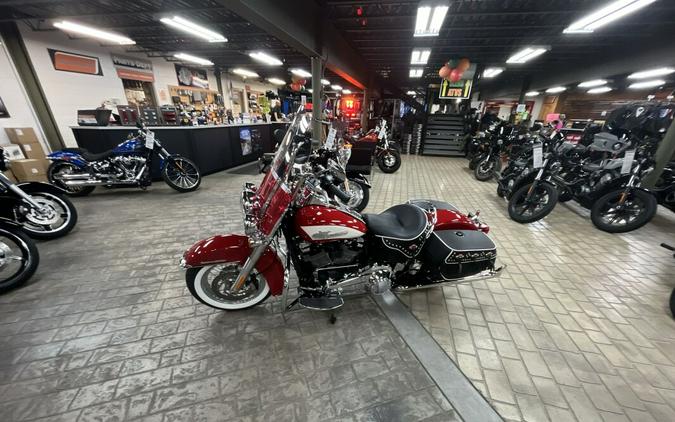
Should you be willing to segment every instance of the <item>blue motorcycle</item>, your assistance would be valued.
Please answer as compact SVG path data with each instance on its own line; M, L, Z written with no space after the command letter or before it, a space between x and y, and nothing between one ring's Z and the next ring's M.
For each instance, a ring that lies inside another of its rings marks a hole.
M51 183L63 189L71 196L87 196L98 186L104 186L109 188L137 186L145 190L151 183L152 158L156 154L160 159L160 169L163 180L172 188L180 192L188 192L196 190L202 181L199 170L191 160L176 154L170 154L155 136L143 123L139 122L137 135L121 143L113 149L102 153L92 153L82 148L68 148L52 153L46 157L52 162L48 170L48 178Z

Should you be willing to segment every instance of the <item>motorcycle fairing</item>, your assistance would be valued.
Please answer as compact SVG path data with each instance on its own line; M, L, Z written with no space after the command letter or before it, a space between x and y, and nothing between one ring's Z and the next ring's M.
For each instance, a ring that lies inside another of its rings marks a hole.
M71 152L65 151L57 151L48 155L47 159L54 161L62 161L71 163L81 168L87 166L88 162L79 154Z
M185 267L190 268L229 262L238 262L243 265L252 252L247 235L217 235L199 241L190 247L183 255L183 260ZM284 284L284 266L274 249L268 246L266 250L257 262L255 268L264 277L268 284L272 295L279 295L283 292Z

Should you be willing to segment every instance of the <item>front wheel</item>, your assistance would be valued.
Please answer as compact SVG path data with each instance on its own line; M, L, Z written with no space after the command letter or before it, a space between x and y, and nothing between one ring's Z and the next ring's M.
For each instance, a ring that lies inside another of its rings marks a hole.
M599 198L593 205L591 211L591 218L594 225L601 230L611 233L620 233L627 232L638 229L648 223L653 218L657 211L657 207L658 203L654 195L644 191L635 189L625 194L623 189L611 192Z
M33 275L37 268L39 263L39 253L33 241L23 233L18 230L2 226L0 226L0 293L4 292L17 287L24 283Z
M474 175L477 180L482 181L486 181L490 180L494 176L495 166L495 159L491 159L485 158L476 165L474 169Z
M168 159L162 170L162 176L165 182L172 188L179 192L188 192L196 190L199 186L201 182L201 177L198 167L190 160L183 157L173 157Z
M554 208L558 199L558 193L556 188L549 183L543 182L534 186L530 184L523 186L514 193L509 200L508 206L508 210L510 218L515 221L524 224L540 220L548 215Z
M392 149L387 149L382 152L377 161L380 169L382 171L385 173L394 173L400 168L401 164L401 157L399 151Z
M72 230L76 224L78 216L75 206L72 203L65 195L61 195L45 192L30 192L30 197L39 205L39 209L23 202L18 203L13 210L15 221L22 225L24 231L31 237L38 239L52 239L64 236Z
M365 184L356 180L348 179L348 187L342 184L342 189L346 192L350 194L350 199L345 205L354 210L360 212L365 209L368 204L369 200L369 187Z
M211 307L222 310L241 310L251 308L261 303L270 296L270 290L265 277L254 269L242 287L237 291L232 291L232 287L237 279L242 265L236 262L211 265L198 268L191 268L187 270L186 277L187 286L191 294L202 303Z

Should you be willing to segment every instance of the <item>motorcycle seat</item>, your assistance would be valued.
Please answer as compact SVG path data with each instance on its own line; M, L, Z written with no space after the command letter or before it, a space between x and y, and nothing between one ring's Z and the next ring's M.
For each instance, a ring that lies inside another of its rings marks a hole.
M95 161L103 159L110 157L114 151L110 150L100 153L92 153L87 150L83 148L66 148L61 151L68 152L78 154L82 156L85 160L90 161Z
M411 240L417 238L425 230L427 223L427 215L420 207L408 204L402 204L390 208L379 214L363 214L363 217L369 230L373 232L377 236L402 240Z

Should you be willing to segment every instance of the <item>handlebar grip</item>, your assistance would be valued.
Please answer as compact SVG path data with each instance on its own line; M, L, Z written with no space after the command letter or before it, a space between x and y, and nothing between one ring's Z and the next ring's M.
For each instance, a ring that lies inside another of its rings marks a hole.
M331 183L327 187L327 191L339 199L344 203L348 202L351 198L350 194L345 192L337 186Z

